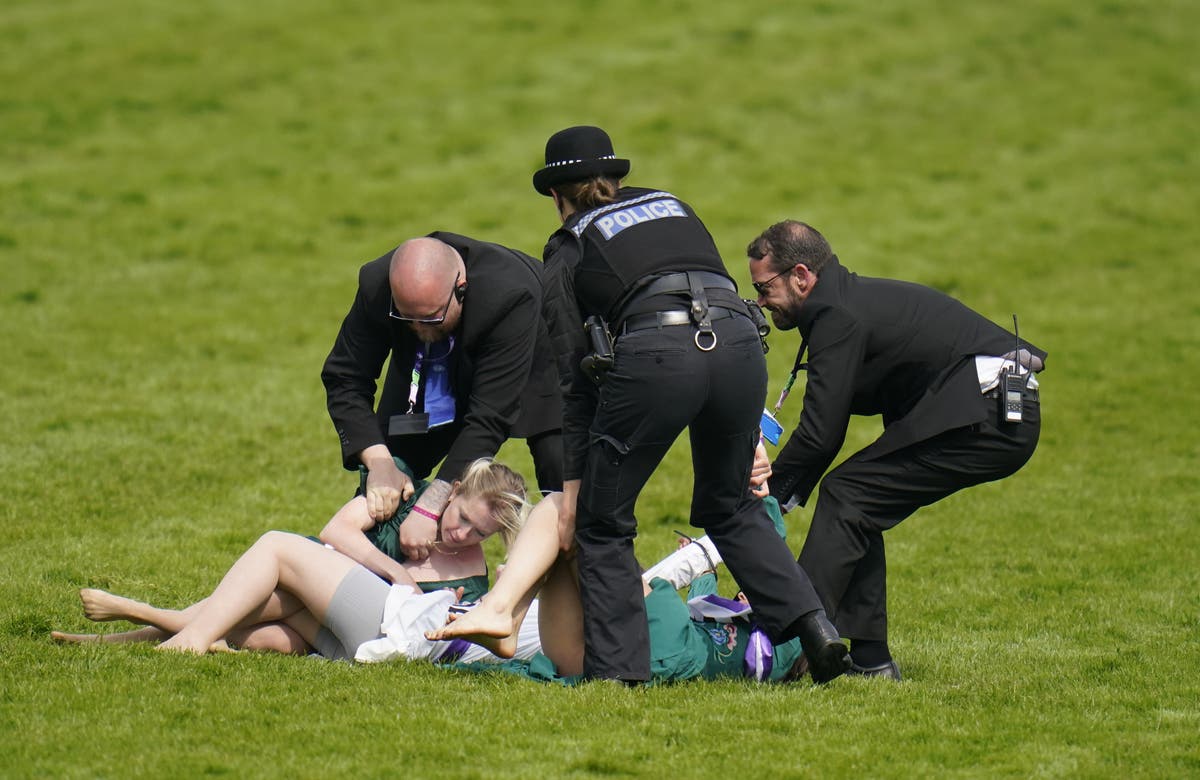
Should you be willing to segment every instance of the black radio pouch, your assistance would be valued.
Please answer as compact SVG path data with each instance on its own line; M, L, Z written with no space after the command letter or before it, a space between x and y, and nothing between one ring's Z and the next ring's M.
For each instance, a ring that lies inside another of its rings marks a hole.
M748 299L742 299L746 306L747 312L757 331L759 336L764 355L769 352L769 345L766 339L770 332L770 325L763 311L754 300Z
M584 373L598 385L603 383L604 379L614 363L614 350L613 341L605 323L598 315L592 315L585 320L584 327L590 343L592 351L581 360L580 366Z

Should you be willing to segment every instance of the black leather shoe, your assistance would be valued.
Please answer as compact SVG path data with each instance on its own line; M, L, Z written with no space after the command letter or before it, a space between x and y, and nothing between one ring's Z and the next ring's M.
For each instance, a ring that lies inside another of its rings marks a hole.
M817 610L800 618L797 633L808 661L809 671L814 682L820 684L828 682L849 671L852 664L847 645L841 641L839 634L823 610Z
M902 678L897 665L893 659L881 664L869 667L863 667L853 663L846 674L865 677L876 677L893 680L899 682Z

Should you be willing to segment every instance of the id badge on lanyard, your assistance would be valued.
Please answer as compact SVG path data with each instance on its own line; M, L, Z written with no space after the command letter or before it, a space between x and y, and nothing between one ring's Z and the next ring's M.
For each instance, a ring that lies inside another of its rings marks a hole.
M393 415L389 420L388 436L426 433L430 430L453 422L456 415L456 406L451 386L448 358L454 347L454 338L450 337L445 352L436 357L427 357L424 346L417 350L411 375L407 414ZM425 412L415 412L423 369L427 373L424 404Z

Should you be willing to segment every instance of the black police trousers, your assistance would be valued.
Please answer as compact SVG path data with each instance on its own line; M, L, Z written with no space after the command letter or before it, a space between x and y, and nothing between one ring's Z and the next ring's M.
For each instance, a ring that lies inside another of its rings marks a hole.
M600 390L577 507L576 532L585 642L584 675L593 678L641 681L650 679L648 630L639 565L634 556L635 501L646 482L684 428L689 431L694 475L690 522L711 536L734 578L750 600L758 621L775 642L791 638L784 633L799 617L822 607L815 590L773 525L761 501L749 492L749 480L766 390L766 368L757 332L747 316L734 316L712 322L717 346L707 353L696 346L696 330L690 324L625 332L616 342L614 364ZM711 339L701 335L700 343L707 347Z
M888 624L886 597L886 563L883 533L920 509L966 487L1010 476L1031 458L1040 435L1040 405L1034 395L1024 401L1023 423L999 422L999 401L984 423L952 430L879 457L851 456L822 479L812 521L799 560L822 598L828 616L844 638L886 641Z

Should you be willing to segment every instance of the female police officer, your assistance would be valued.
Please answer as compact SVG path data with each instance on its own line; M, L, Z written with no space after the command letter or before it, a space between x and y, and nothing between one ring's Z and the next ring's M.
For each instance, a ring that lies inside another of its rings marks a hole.
M564 502L559 543L569 547L572 533L577 544L585 639L584 673L587 677L635 682L650 678L647 627L640 577L633 550L635 501L641 489L681 431L689 429L694 471L691 523L709 533L773 641L799 636L816 682L831 680L849 668L849 658L808 579L775 530L760 500L750 494L749 479L766 387L766 370L757 330L705 226L688 205L667 192L620 186L630 161L616 158L609 137L601 128L580 125L555 133L546 144L545 166L532 177L536 191L553 199L562 224L545 246L545 312L555 346L564 393Z

